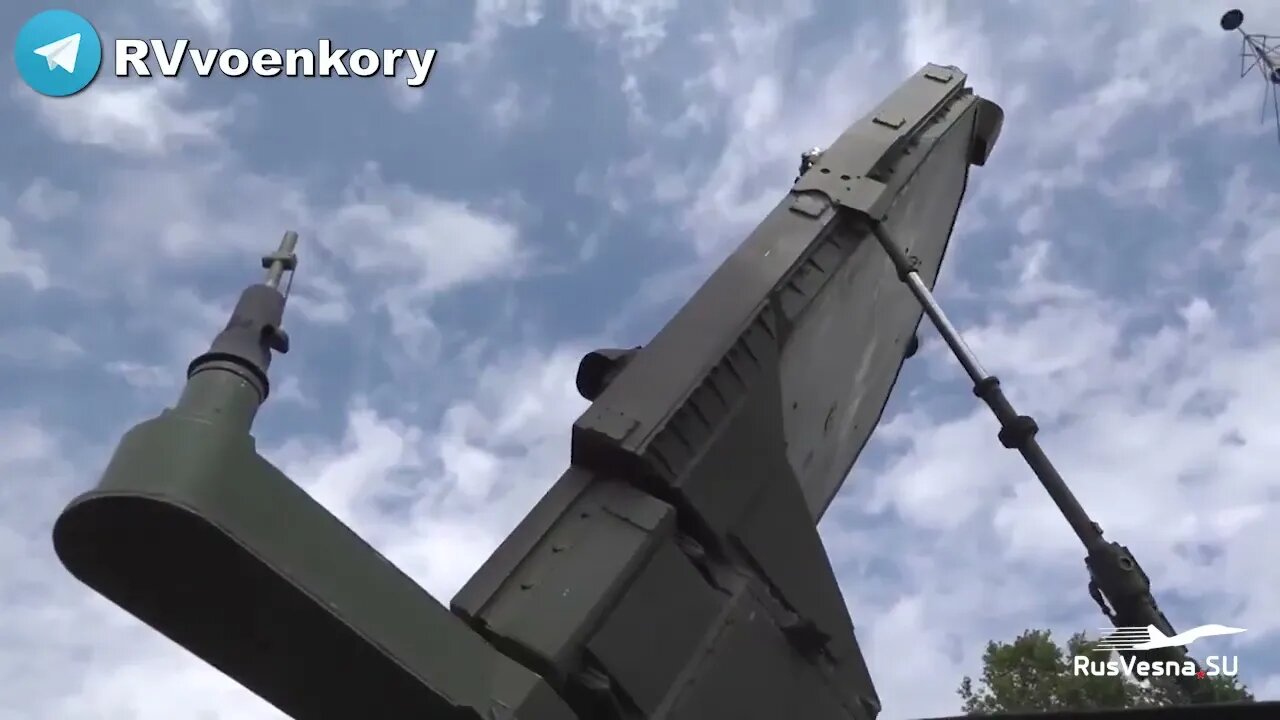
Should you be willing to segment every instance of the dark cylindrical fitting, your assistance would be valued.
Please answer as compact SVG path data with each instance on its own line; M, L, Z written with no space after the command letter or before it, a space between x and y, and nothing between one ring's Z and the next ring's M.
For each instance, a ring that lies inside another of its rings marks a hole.
M592 402L600 395L617 376L640 348L636 347L631 349L599 349L586 354L580 362L576 378L576 385L581 397Z
M209 351L194 360L188 370L188 377L194 376L207 364L213 362L226 362L241 365L245 371L252 373L262 390L263 401L269 392L268 372L273 352L288 352L288 337L280 328L286 299L275 288L261 284L248 287L242 294L225 328L214 340Z
M256 385L254 376L235 363L223 362L213 362L201 367L199 371L189 377L174 411L213 422L243 428L245 432L249 431L262 401L262 389Z

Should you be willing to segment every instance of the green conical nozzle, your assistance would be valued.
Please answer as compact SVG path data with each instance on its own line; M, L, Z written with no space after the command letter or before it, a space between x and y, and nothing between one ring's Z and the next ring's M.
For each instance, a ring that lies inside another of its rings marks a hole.
M252 377L235 364L223 361L215 361L202 366L199 372L190 376L177 403L172 412L188 415L213 423L226 424L228 430L233 428L247 433L251 428L257 412L264 398L261 387L257 385Z
M278 289L284 272L290 272L290 282L298 261L294 252L298 238L297 232L287 231L277 251L262 258L262 263L267 272L264 282L247 288L241 295L226 326L213 341L209 351L196 358L187 369L190 382L200 374L212 370L220 374L238 375L256 394L258 403L264 402L269 393L268 369L274 352L286 353L289 349L289 338L281 327L288 289L283 293ZM203 393L198 393L193 399L208 399ZM231 385L224 385L224 390L231 390Z

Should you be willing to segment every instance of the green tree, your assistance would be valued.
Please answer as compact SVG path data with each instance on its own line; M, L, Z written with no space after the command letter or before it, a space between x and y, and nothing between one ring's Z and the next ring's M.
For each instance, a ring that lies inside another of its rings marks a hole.
M957 690L963 701L962 711L969 715L986 715L995 713L1129 708L1186 704L1185 694L1170 680L1163 678L1140 683L1125 676L1098 676L1076 675L1072 670L1071 657L1090 654L1095 642L1086 641L1082 632L1072 636L1063 648L1058 645L1047 630L1027 630L1012 642L989 642L983 657L983 671L978 683L966 675ZM1253 695L1236 678L1219 675L1201 680L1212 685L1218 702L1253 701Z

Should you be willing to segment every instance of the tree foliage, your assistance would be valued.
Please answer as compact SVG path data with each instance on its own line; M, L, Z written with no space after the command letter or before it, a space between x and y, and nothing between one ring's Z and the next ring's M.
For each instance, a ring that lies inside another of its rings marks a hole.
M983 671L978 683L966 675L957 690L963 701L962 711L969 715L1018 712L1111 709L1178 705L1187 703L1185 694L1168 678L1139 682L1123 674L1112 676L1077 675L1073 670L1071 657L1089 655L1097 641L1087 641L1081 632L1067 640L1065 648L1058 645L1047 630L1027 630L1011 643L991 641L983 655ZM1234 677L1220 675L1199 680L1212 685L1218 702L1253 701L1253 695Z

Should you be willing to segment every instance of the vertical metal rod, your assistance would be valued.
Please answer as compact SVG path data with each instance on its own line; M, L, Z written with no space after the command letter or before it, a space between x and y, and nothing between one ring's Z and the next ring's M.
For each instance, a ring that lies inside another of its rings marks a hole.
M286 270L292 271L296 265L296 257L294 253L298 240L298 233L291 230L285 232L278 249L275 253L264 258L264 262L267 266L267 274L264 282L268 287L277 288Z

